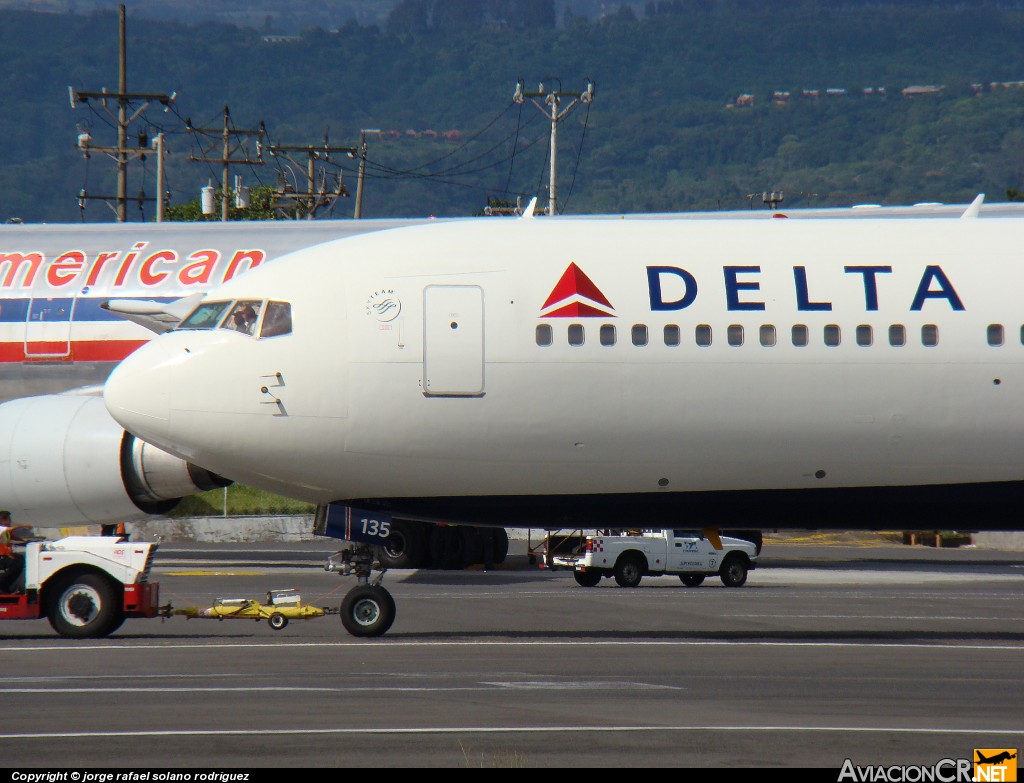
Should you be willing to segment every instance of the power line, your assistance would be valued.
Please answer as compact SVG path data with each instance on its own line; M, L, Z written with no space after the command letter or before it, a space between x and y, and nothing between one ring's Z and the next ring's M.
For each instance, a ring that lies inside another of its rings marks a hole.
M522 116L523 104L519 104L515 137L513 144L512 154L509 159L509 168L503 192L504 195L508 195L517 149L520 130L522 126Z
M588 104L586 114L585 114L583 127L577 149L577 155L568 194L563 202L562 211L563 215L567 208L573 192L581 158L584 143L588 126L591 104Z

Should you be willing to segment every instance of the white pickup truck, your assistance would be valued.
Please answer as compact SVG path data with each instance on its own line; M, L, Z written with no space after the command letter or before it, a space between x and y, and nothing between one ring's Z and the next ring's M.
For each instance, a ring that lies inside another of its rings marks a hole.
M726 587L739 587L745 583L748 571L756 566L757 548L755 544L742 539L721 537L722 548L717 550L709 539L692 531L678 530L646 531L637 535L598 535L585 538L583 553L553 557L553 567L573 568L576 582L583 587L595 587L603 577L614 577L620 587L636 587L644 575L677 574L685 586L698 587L707 576L718 575Z

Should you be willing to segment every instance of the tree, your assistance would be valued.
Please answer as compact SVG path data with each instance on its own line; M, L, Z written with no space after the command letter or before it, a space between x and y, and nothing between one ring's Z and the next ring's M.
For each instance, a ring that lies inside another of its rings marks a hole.
M401 0L389 13L385 23L387 31L393 35L412 34L425 31L428 27L430 4L430 0Z
M275 190L268 186L261 186L251 189L249 207L243 209L232 207L229 211L229 220L275 220L281 217L274 207ZM218 221L222 218L219 206L214 214L207 215L202 213L200 199L196 198L182 204L169 207L165 211L165 220L183 222ZM219 205L222 191L218 188L214 193L214 203ZM233 192L229 191L229 198L233 198Z

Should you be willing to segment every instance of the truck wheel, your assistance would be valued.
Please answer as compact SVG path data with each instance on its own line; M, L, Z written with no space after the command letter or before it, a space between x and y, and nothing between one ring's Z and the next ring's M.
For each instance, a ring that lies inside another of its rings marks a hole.
M680 574L679 577L682 583L688 587L696 587L701 585L705 580L705 575L685 574Z
M746 582L748 569L745 560L741 557L734 555L727 557L720 570L719 574L723 584L727 587L740 587Z
M614 568L614 577L617 584L621 587L635 587L640 584L644 571L644 567L639 557L632 555L621 555L617 561Z
M274 612L268 619L268 625L275 631L284 629L288 625L289 619L279 612Z
M60 635L71 638L95 638L107 636L122 625L125 620L118 590L110 580L98 574L86 573L63 578L52 589L48 617L50 624Z
M600 572L592 570L586 571L574 570L574 578L577 584L583 587L596 587L600 582L603 576Z
M354 588L347 593L341 607L341 619L344 627L351 635L359 637L374 637L383 635L391 626L395 618L396 607L393 598L387 590L379 586L361 585Z

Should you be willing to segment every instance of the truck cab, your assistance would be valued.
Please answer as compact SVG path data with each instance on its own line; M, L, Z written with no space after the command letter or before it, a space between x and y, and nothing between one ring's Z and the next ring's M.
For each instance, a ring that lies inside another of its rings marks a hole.
M135 543L122 536L72 536L54 541L33 541L25 544L24 586L0 595L0 620L48 618L53 628L61 635L74 638L94 638L110 635L129 617L152 617L158 614L159 585L148 580L157 543Z

